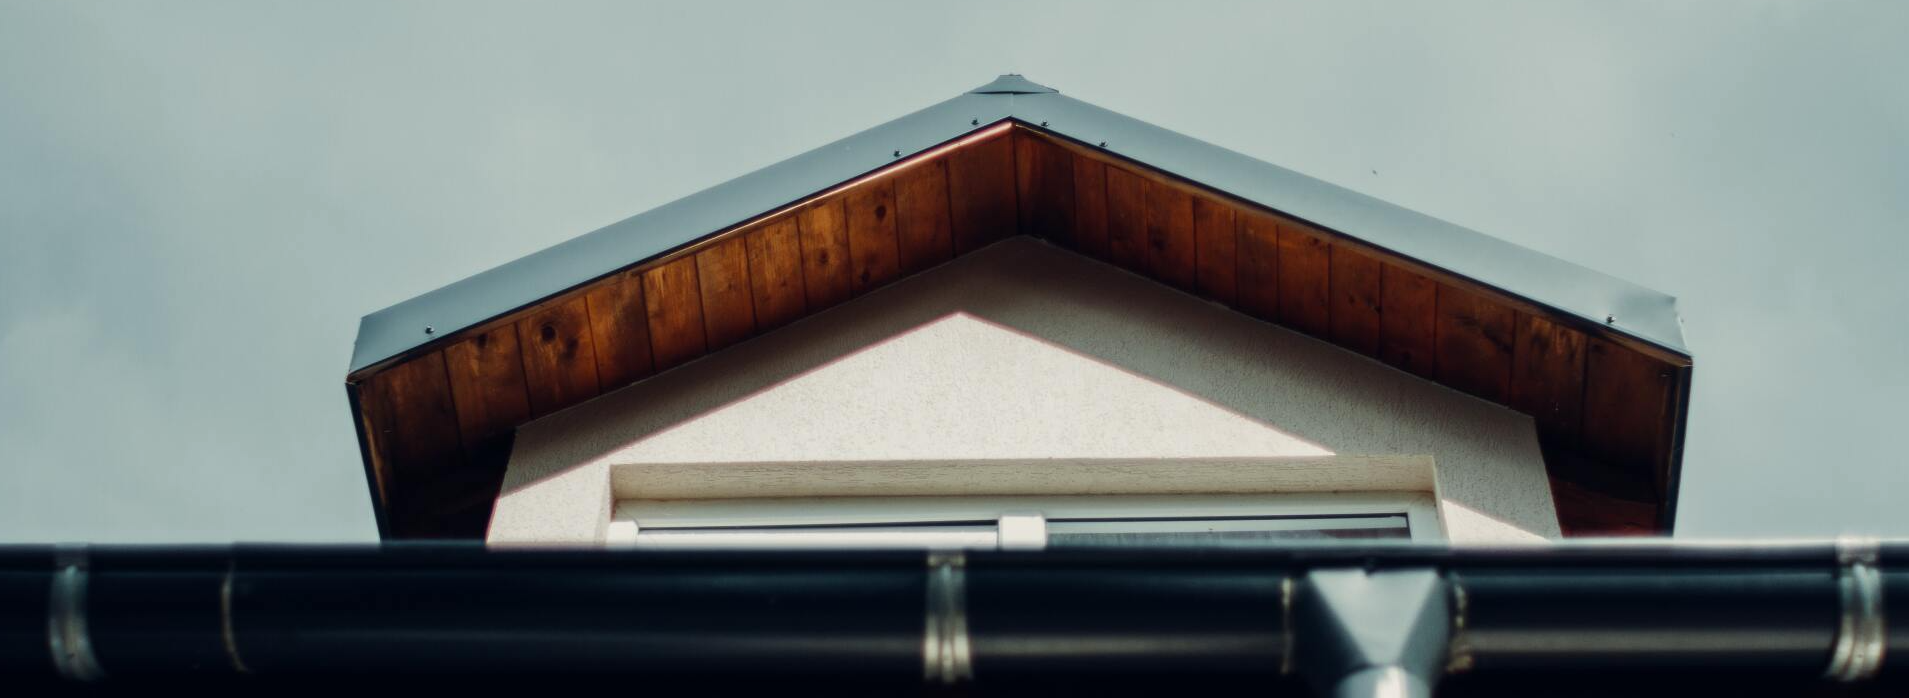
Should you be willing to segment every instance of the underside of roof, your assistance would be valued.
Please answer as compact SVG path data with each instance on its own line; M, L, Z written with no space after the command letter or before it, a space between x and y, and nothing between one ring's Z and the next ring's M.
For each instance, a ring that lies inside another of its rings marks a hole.
M1541 429L1561 509L1579 509L1580 533L1667 529L1672 519L1691 364L1672 297L1099 108L1010 74L971 92L369 315L361 325L347 382L382 531L388 536L480 535L516 425L815 312L1010 234L1035 236L1531 414Z

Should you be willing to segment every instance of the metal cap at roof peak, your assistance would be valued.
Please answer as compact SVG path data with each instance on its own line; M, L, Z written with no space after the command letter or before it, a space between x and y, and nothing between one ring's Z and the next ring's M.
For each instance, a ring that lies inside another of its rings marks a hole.
M998 77L994 80L969 92L973 94L1057 94L1058 90L1033 82L1018 74L1008 73Z

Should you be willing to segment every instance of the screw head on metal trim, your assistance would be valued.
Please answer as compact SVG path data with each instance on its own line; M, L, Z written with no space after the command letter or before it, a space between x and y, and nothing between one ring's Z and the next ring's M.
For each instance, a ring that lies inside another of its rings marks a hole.
M1098 147L1102 148L1106 148L1107 146L1107 142L1105 141L1101 141L1098 143Z
M898 158L901 154L899 150L895 150L892 154L893 157L897 157Z
M971 119L971 126L978 126L978 118L974 119Z
M1604 321L1608 324L1615 324L1615 319L1613 315L1607 315Z
M1040 124L1041 127L1045 128L1049 125L1047 121L1042 121Z
M434 327L426 325L423 330L426 335L433 335L435 332Z

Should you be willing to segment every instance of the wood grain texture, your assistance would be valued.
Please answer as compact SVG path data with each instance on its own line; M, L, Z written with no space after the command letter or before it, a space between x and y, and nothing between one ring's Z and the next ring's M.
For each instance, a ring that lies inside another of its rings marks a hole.
M1671 423L1673 368L1602 338L1593 337L1587 341L1582 434L1585 449L1621 471L1649 478L1661 489L1670 441L1665 426Z
M1073 174L1075 213L1074 221L1076 250L1088 256L1098 259L1108 259L1108 243L1106 166L1098 161L1075 155L1072 160L1074 170Z
M961 254L1019 233L1013 145L1009 132L1005 132L955 149L947 155L953 231L956 254Z
M1279 313L1278 246L1278 222L1275 217L1254 209L1243 208L1236 211L1236 223L1238 230L1238 267L1237 274L1238 296L1237 307L1244 312L1264 320L1276 321Z
M1379 359L1391 365L1419 376L1432 377L1436 372L1436 334L1438 285L1434 280L1406 268L1383 263L1381 276L1382 308Z
M597 364L588 313L583 296L574 296L563 301L545 306L518 321L518 333L523 345L524 370L529 388L531 414L538 417L596 396L600 388L596 368Z
M854 293L859 295L896 280L900 274L899 244L894 213L894 188L892 179L878 179L850 189L844 196L851 263L851 280Z
M753 335L755 331L754 305L750 287L747 246L743 238L731 237L706 247L695 255L708 351L715 351L735 344Z
M1282 220L1278 226L1278 272L1280 313L1279 321L1288 327L1322 338L1328 338L1330 333L1330 249L1327 241L1308 227L1295 222Z
M1367 356L1379 356L1382 327L1382 264L1378 259L1348 245L1332 245L1330 251L1331 269L1330 273L1331 303L1330 321L1332 342Z
M707 343L696 260L692 257L682 257L649 269L643 273L643 291L655 364L658 371L674 367L707 353Z
M792 322L807 314L807 305L799 231L795 216L787 215L768 222L749 233L746 240L752 297L758 329L765 332Z
M1168 284L1187 291L1196 291L1197 268L1195 231L1192 197L1180 188L1148 181L1143 184L1146 197L1147 270L1153 277Z
M1514 326L1514 310L1480 293L1441 283L1437 291L1437 309L1435 357L1437 379L1449 386L1503 404L1508 399Z
M937 159L910 167L897 174L894 179L897 230L900 242L900 263L902 274L912 274L949 260L954 254L947 168L946 161Z
M361 386L361 406L367 416L369 445L381 456L385 467L384 497L395 506L407 506L407 498L429 481L459 467L462 462L461 441L454 400L450 388L443 352L429 352L370 377Z
M1511 407L1531 415L1546 437L1568 445L1576 442L1581 427L1587 338L1583 333L1539 316L1518 312L1515 327L1509 401Z
M1660 509L1656 503L1631 500L1612 496L1608 493L1554 477L1551 480L1551 489L1562 535L1569 537L1651 536L1661 532Z
M607 391L622 387L653 374L654 366L640 270L627 270L604 280L586 291L585 298L597 362L598 379L602 390Z
M1108 260L1117 266L1144 273L1147 259L1146 220L1146 201L1144 180L1140 176L1120 168L1109 166L1106 170Z
M1017 128L1015 163L1017 170L1019 228L1021 233L1047 239L1066 247L1075 247L1074 222L1074 193L1072 156L1046 139L1032 136L1021 136Z
M487 448L530 417L528 390L517 328L514 323L505 323L469 336L446 347L444 351L447 371L462 442L467 451L476 452Z
M1197 276L1196 283L1198 294L1228 305L1234 305L1238 296L1238 270L1240 263L1237 253L1238 235L1234 208L1206 197L1194 197L1193 202L1193 214L1196 243Z
M815 202L802 208L798 216L798 223L802 253L806 303L811 312L817 312L849 299L853 294L853 287L848 237L842 198L837 196Z

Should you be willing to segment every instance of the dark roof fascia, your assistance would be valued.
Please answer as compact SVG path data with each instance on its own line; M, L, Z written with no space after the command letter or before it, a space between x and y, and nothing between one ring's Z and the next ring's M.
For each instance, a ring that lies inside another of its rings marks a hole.
M372 314L362 320L350 368L352 375L449 335L736 226L908 157L1009 119L1084 143L1106 143L1110 152L1351 237L1688 357L1674 298L1463 227L1067 97L1017 76L1005 76L986 86L478 274Z

